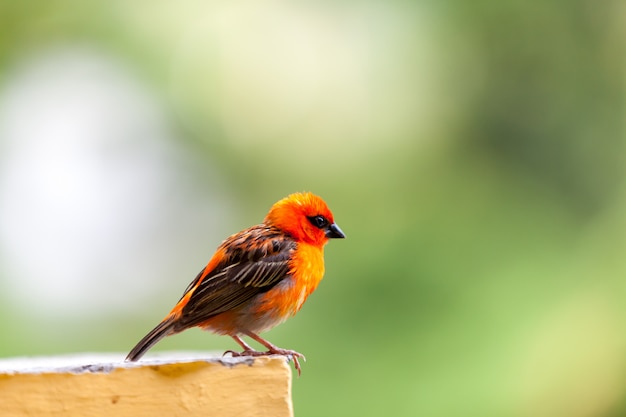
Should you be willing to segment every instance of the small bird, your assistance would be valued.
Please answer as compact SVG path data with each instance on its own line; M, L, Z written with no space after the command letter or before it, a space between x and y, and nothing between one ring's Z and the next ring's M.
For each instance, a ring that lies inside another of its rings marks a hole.
M168 315L134 347L128 355L125 361L136 361L161 339L196 326L217 334L230 336L243 348L243 352L225 351L233 356L260 356L276 354L293 358L295 369L301 374L299 358L305 359L303 355L293 350L282 349L260 337L259 333L273 328L298 312L309 295L316 289L324 274L323 246L332 238L345 238L345 234L334 221L332 213L321 198L311 193L293 193L274 204L262 223L251 227L229 237L219 246L209 262L189 285L181 298ZM241 336L247 336L269 349L264 352L256 351L243 340Z

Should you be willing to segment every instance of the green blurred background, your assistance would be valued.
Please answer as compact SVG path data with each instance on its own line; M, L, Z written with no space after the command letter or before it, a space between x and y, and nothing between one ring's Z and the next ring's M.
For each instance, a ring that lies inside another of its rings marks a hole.
M0 0L0 356L12 356L94 351L126 352L165 315L225 236L260 221L273 202L294 191L309 190L324 196L349 239L330 242L326 250L326 278L298 316L265 335L275 344L307 354L302 376L292 384L297 416L620 416L626 414L626 82L626 4L622 1L285 1L21 1ZM230 339L192 330L161 342L155 349L222 350L236 347Z

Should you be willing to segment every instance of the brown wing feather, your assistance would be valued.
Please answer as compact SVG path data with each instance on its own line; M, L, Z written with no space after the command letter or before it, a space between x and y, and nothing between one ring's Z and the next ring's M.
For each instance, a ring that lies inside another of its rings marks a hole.
M182 327L191 327L203 322L218 314L237 308L256 295L266 292L289 275L289 262L292 252L296 247L295 241L287 237L275 228L263 225L259 225L232 236L225 241L221 246L225 251L226 258L202 279L203 270L189 287L190 290L200 281L183 309L177 324Z

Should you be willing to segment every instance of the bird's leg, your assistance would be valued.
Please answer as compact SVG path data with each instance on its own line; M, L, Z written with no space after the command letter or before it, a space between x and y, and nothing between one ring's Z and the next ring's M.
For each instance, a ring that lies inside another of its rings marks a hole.
M230 335L244 350L241 352L236 352L232 350L228 350L224 352L224 355L230 353L232 357L251 356L264 356L276 354L277 355L281 355L293 359L295 368L298 372L298 375L301 375L301 367L298 358L306 359L302 354L296 351L279 348L256 334L251 332L245 332L246 335L258 342L267 348L268 352L261 352L254 349L249 345L240 337L236 335Z
M259 356L260 352L259 352L254 349L238 336L236 335L230 335L244 350L241 352L236 352L232 350L225 351L223 355L230 353L232 357L247 356Z
M299 377L301 374L301 368L299 363L298 358L302 358L306 362L304 355L296 351L279 348L268 341L262 338L258 335L254 333L247 331L245 334L256 341L265 346L269 350L266 352L257 352L263 355L268 355L275 354L285 356L293 359L295 368L298 372ZM255 354L254 356L259 356Z

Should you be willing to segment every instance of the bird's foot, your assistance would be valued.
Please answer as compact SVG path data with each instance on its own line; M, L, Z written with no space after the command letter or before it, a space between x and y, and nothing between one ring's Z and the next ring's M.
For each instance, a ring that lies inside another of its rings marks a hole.
M301 374L301 367L298 358L302 358L306 363L306 359L304 355L296 351L274 347L268 351L263 353L270 355L279 355L287 357L288 360L293 359L295 369L298 371L298 376L302 375Z
M223 356L230 353L232 357L237 357L250 356L255 357L277 355L285 356L289 360L293 360L295 368L298 372L299 377L301 374L301 367L298 358L302 358L306 362L305 356L297 351L279 348L274 348L265 352L253 350L245 350L241 352L237 352L232 350L228 350L224 352Z

